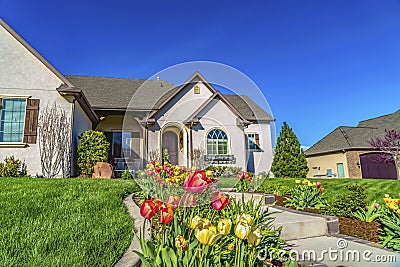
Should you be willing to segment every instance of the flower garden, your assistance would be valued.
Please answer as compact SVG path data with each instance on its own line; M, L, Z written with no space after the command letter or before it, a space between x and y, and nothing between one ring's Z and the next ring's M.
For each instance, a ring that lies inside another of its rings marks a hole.
M212 171L190 170L172 165L168 163L162 165L158 162L153 161L147 165L147 169L139 174L137 182L143 190L139 202L141 215L145 218L145 222L139 234L141 252L136 251L142 262L142 266L192 266L196 267L205 266L265 266L265 262L258 259L258 251L263 251L272 258L278 258L284 261L286 266L299 266L287 255L281 255L286 242L279 237L280 229L276 230L272 229L273 219L268 212L261 210L261 203L248 202L231 199L217 188L216 183L217 179L212 177ZM250 174L245 172L239 172L239 190L246 190L253 179ZM150 226L150 237L146 240L146 221Z

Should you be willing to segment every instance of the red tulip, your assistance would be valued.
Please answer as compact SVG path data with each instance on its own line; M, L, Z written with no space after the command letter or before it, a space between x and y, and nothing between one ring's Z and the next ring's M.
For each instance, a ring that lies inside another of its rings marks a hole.
M160 201L153 198L149 200L145 200L142 204L140 208L140 213L143 217L147 219L151 219L160 209L162 203Z
M319 188L321 187L321 183L320 182L316 182L316 187Z
M186 179L184 183L184 188L187 192L194 193L203 193L212 182L212 178L210 178L206 176L206 172L201 170L197 170L193 172L186 178Z
M325 190L325 189L321 187L322 188L319 188L321 195Z
M221 192L214 192L212 196L212 205L215 210L221 210L226 207L229 203L229 197L225 194Z
M168 224L172 221L174 217L174 213L172 207L170 206L165 206L165 205L161 208L160 213L160 222L164 224Z
M156 173L160 173L161 169L162 171L161 167L157 166L156 165L155 170Z

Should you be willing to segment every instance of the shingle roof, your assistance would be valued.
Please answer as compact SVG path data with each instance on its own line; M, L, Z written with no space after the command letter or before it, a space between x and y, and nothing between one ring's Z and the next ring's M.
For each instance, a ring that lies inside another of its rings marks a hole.
M274 121L274 118L264 110L257 104L247 96L241 95L242 96L236 95L232 95L224 94L223 96L248 120L251 121L261 120Z
M158 109L160 105L170 97L179 88L174 85L166 81L119 78L114 78L91 76L66 75L67 79L75 86L83 91L92 107L95 109L126 109L128 106L136 109L149 110ZM248 121L263 120L273 121L274 119L258 105L247 96L229 95L223 95Z
M385 130L391 130L395 129L399 130L400 128L400 110L399 110L394 113L366 120L359 122L358 127L374 127Z
M378 136L382 135L382 131L380 129L371 127L356 127L340 126L319 141L311 147L305 152L307 156L332 152L336 151L354 149L366 149L371 148L369 141Z
M88 99L94 109L105 108L114 109L125 109L128 107L133 107L140 109L150 110L157 107L156 105L160 99L171 93L175 87L175 85L165 81L118 78L113 78L90 76L86 76L66 75L67 79L71 81L74 85L82 90Z

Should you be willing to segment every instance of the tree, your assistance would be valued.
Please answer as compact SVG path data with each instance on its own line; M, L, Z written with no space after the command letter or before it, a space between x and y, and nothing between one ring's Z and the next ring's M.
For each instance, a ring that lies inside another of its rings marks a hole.
M103 132L96 131L92 130L86 130L80 138L80 143L77 148L78 158L77 163L80 170L81 174L85 176L89 176L93 173L93 169L94 165L98 162L106 162L108 158L108 152L110 145L105 136Z
M277 177L286 177L301 178L305 178L309 170L307 164L306 157L304 152L301 148L297 137L293 131L285 121L282 128L282 129L278 138L276 147L275 148L274 156L271 168L272 173Z
M395 130L385 130L385 134L383 138L378 137L370 141L370 145L374 148L375 148L382 152L378 155L377 160L379 161L383 161L386 163L395 163L397 167L398 165L399 167L400 159L400 132Z
M71 154L71 137L70 133L71 125L70 120L65 111L60 108L56 103L49 104L41 111L38 124L39 134L39 144L42 172L44 177L52 178L58 175L62 175L67 178L70 174Z

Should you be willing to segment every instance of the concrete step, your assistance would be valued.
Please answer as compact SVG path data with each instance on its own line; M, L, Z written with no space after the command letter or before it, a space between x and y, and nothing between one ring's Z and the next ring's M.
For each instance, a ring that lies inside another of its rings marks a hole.
M328 216L324 216L316 214L301 212L286 208L277 206L268 206L275 200L273 195L268 194L246 193L244 195L245 202L253 198L256 204L260 201L264 204L263 209L268 209L269 212L275 212L271 216L275 217L274 227L276 228L282 227L281 237L285 240L292 240L299 239L322 236L329 234L335 234L339 232L338 220L336 217ZM238 200L242 200L242 193L231 192L227 192L228 195Z
M296 259L300 262L308 266L349 267L374 267L378 266L387 267L393 267L400 266L400 253L379 248L373 243L342 235L337 235L333 236L323 236L303 239L293 240L288 242L292 251L298 255Z

